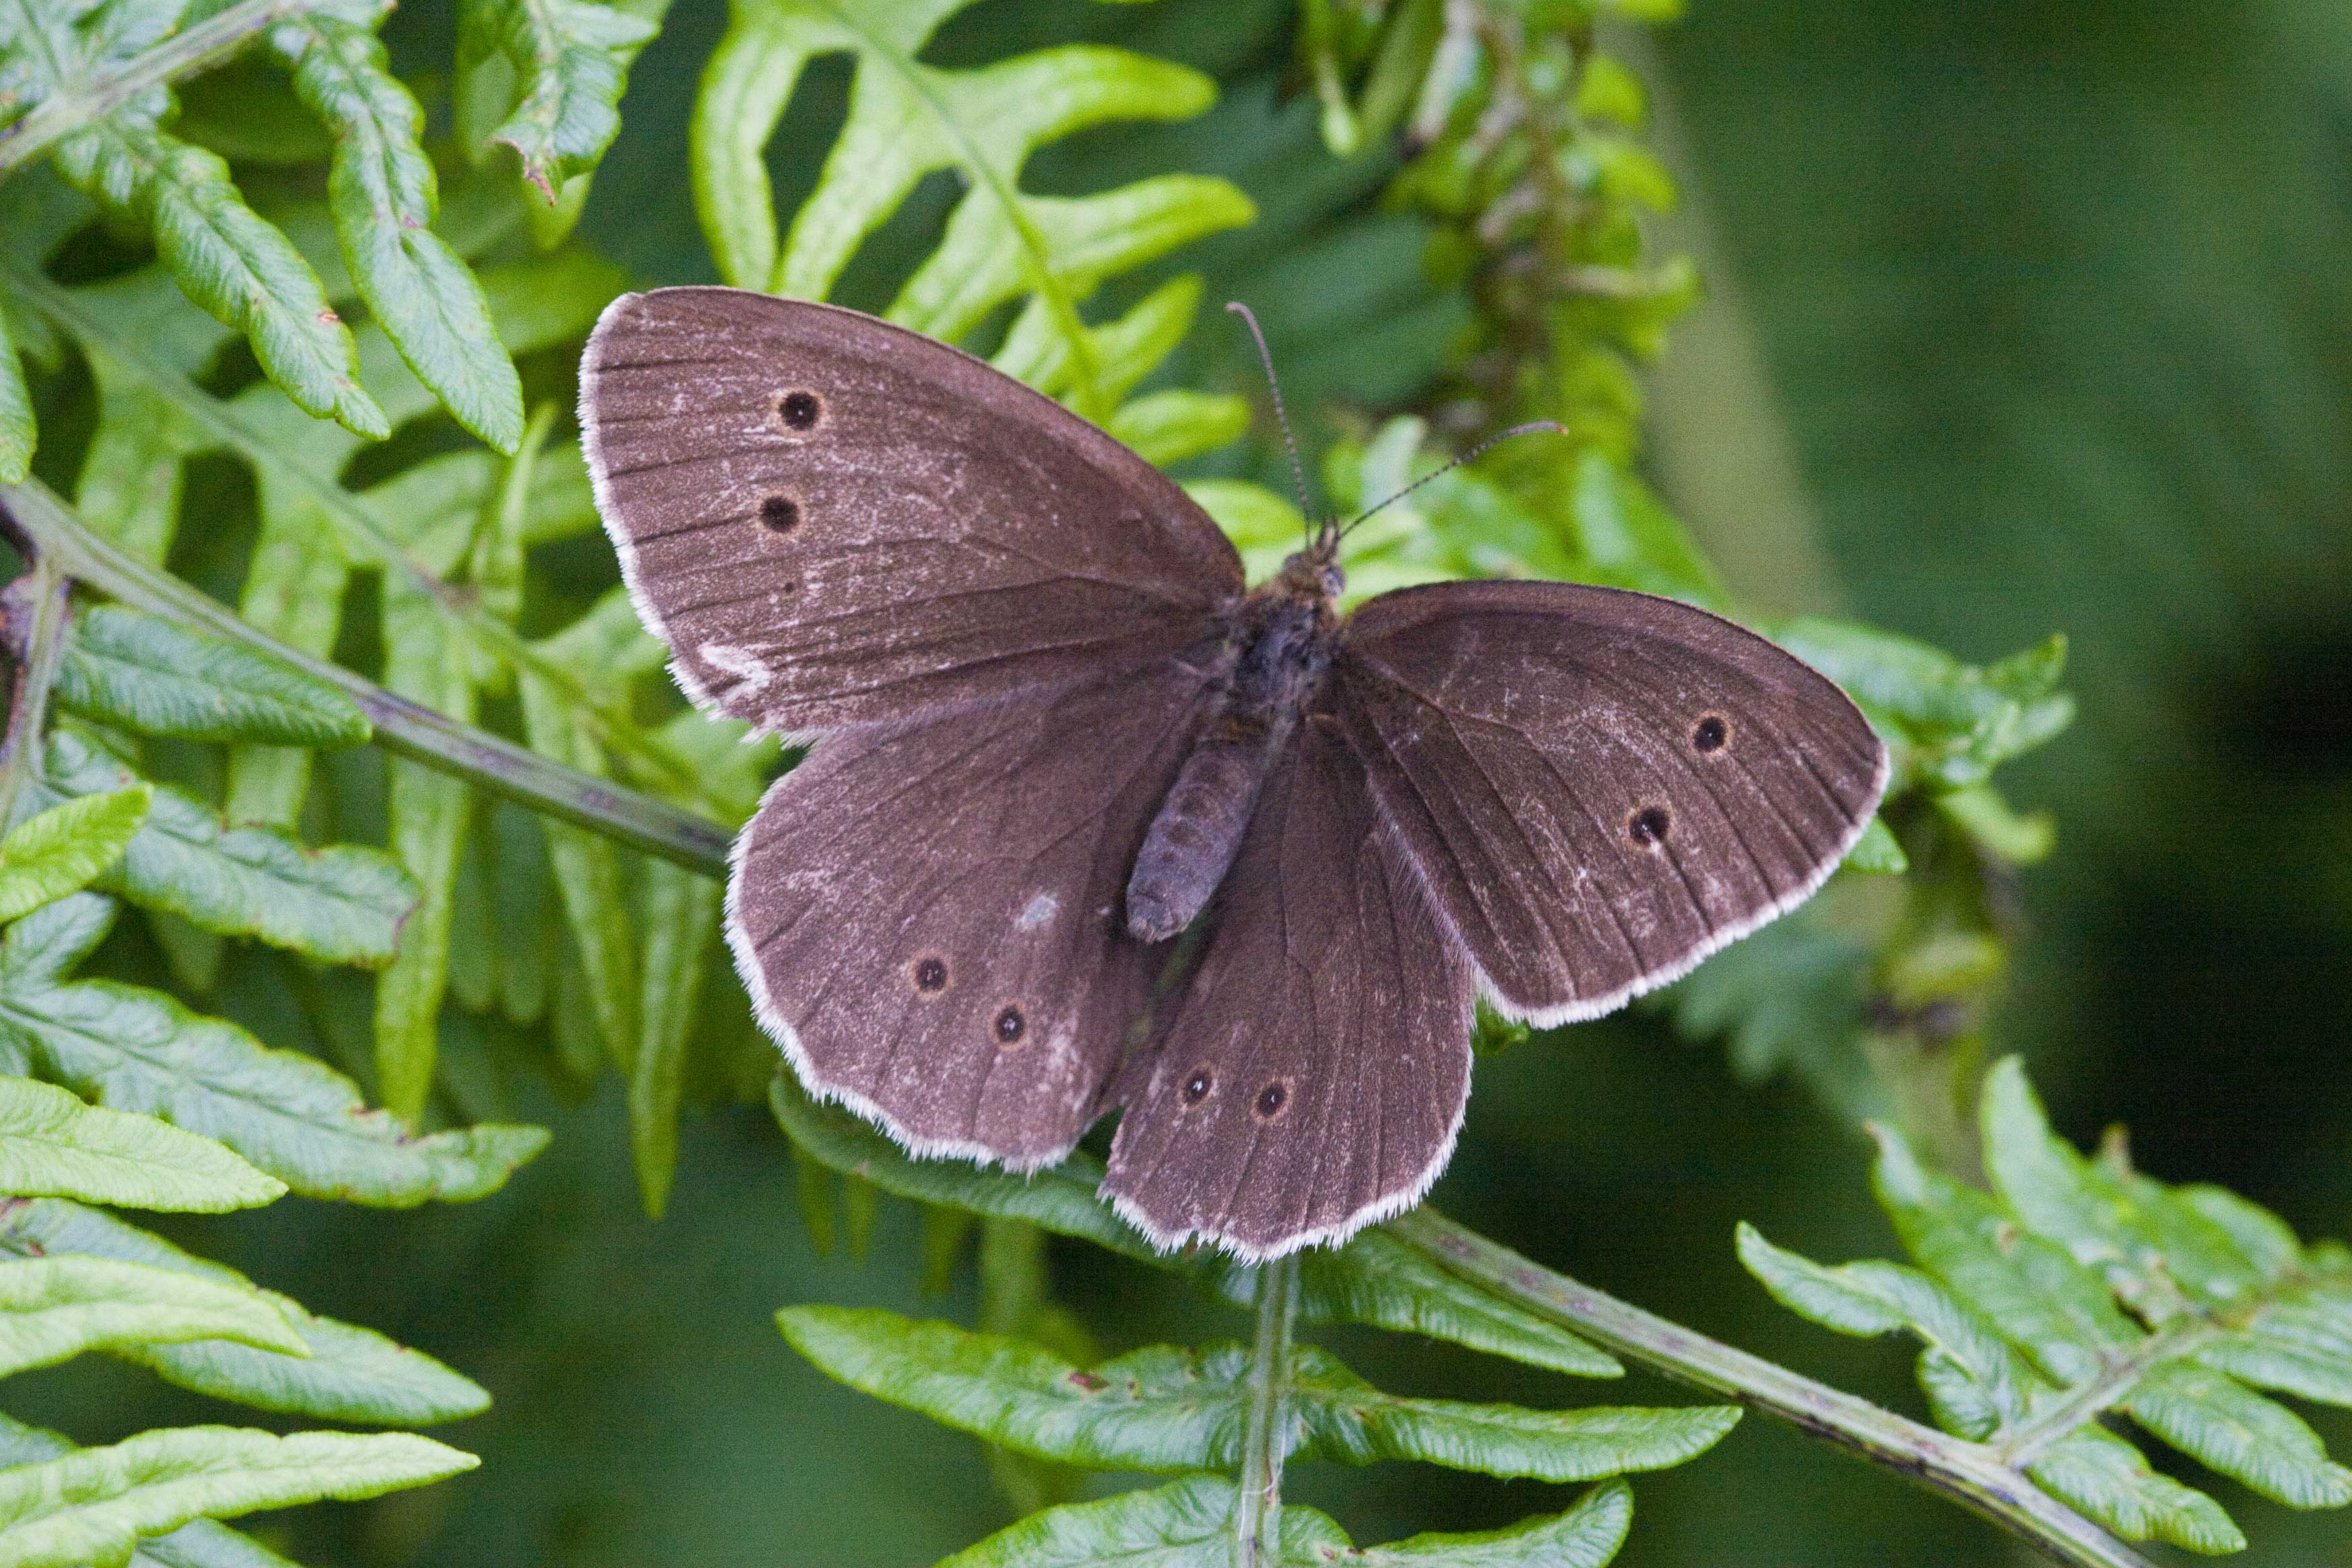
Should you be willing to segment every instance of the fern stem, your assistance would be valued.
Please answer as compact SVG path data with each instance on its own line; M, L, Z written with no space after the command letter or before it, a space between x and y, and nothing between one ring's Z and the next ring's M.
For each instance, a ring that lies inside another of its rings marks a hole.
M0 737L0 830L10 825L23 782L40 765L42 731L48 695L63 654L70 581L47 551L32 550L27 571L7 587L0 610L5 616L5 638L15 668L9 697L5 737Z
M319 6L320 0L245 0L195 26L164 39L117 70L47 98L6 129L0 131L0 179L37 157L59 141L116 111L148 89L203 72L226 62L256 36L279 21Z
M1280 1479L1288 1447L1288 1396L1290 1389L1293 1332L1299 1298L1299 1262L1295 1253L1258 1268L1257 1324L1249 1375L1249 1399L1243 1460L1236 1492L1232 1562L1234 1568L1265 1568L1279 1559Z
M1662 1373L1791 1424L1802 1432L1895 1469L2013 1533L2053 1561L2084 1568L2153 1568L2147 1559L2098 1525L2055 1500L1988 1446L1948 1435L1691 1331L1548 1269L1425 1207L1389 1223L1390 1231L1452 1273Z
M1997 1447L2005 1463L2021 1468L2031 1464L2051 1447L2124 1400L2158 1363L2183 1357L2220 1332L2215 1325L2200 1317L2183 1319L2155 1332L2125 1355L2108 1360L2096 1375L2071 1390L2037 1417L2017 1426Z
M249 426L235 405L209 396L190 378L31 265L0 257L0 277L85 347L95 345L126 367L137 372L217 444L246 460L258 472L272 473L312 500L337 529L340 542L362 563L404 578L429 600L457 632L494 658L540 678L580 712L592 734L605 747L628 758L640 772L700 805L714 805L695 769L657 740L638 731L615 706L593 690L576 670L562 666L526 643L513 628L482 608L476 600L415 560L355 493L286 456L267 436Z
M0 508L36 560L135 609L258 651L343 691L368 714L383 748L538 810L708 875L724 874L731 830L659 799L543 758L496 734L456 721L396 695L349 670L278 643L203 593L130 556L88 527L55 492L33 479L19 486L0 485Z

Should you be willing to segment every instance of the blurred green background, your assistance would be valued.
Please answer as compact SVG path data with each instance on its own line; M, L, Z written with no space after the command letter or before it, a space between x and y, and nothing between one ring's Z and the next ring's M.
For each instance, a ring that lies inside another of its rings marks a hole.
M2017 889L2028 932L1996 1040L2025 1051L2061 1129L2081 1142L2121 1120L2151 1173L2229 1184L2315 1237L2352 1233L2352 9L2338 0L1988 0L1971 6L1696 0L1685 20L1627 46L1652 80L1685 200L1667 236L1696 249L1713 289L1654 382L1650 470L1756 604L1838 608L1980 659L2066 631L2082 714L2071 732L2006 775L2011 799L2056 813L2060 850ZM638 1213L615 1090L585 1105L529 1104L558 1142L499 1196L469 1207L394 1215L299 1203L171 1230L268 1284L440 1355L494 1391L494 1412L439 1434L485 1458L474 1476L371 1505L277 1515L259 1532L321 1564L923 1563L1004 1522L970 1440L830 1384L786 1349L771 1313L793 1300L870 1301L970 1320L970 1300L918 1298L912 1213L888 1203L866 1259L818 1257L797 1218L783 1141L761 1111L691 1115L669 1219ZM1772 1306L1731 1256L1735 1219L1825 1259L1887 1251L1858 1138L1788 1082L1750 1089L1651 1016L1582 1026L1481 1061L1463 1147L1435 1201L1538 1258L1671 1317L1915 1413L1905 1351L1831 1338ZM1148 7L982 0L928 51L944 64L1091 37L1195 63L1223 83L1221 106L1194 122L1087 134L1039 155L1033 189L1085 188L1171 166L1228 174L1261 203L1261 224L1171 258L1265 318L1294 409L1404 405L1440 367L1463 307L1425 282L1418 223L1376 210L1382 162L1328 160L1290 74L1292 7L1276 0L1166 0ZM1697 1464L1641 1481L1625 1568L2021 1562L2004 1537L1894 1479L1755 1419ZM584 228L643 283L709 279L683 177L686 112L723 8L680 0L635 77ZM1565 1503L1566 1489L1430 1472L1306 1468L1292 1483L1365 1540L1495 1524ZM1060 1291L1109 1345L1243 1334L1245 1320L1143 1271L1071 1246L1055 1253ZM1603 1392L1439 1347L1334 1334L1360 1372L1399 1392L1546 1402L1680 1399L1646 1376ZM19 1380L12 1411L90 1442L219 1413L131 1368L82 1364ZM2352 1563L2352 1523L2286 1510L2211 1479L2266 1568ZM801 91L774 161L782 197L808 188L846 76L821 68ZM860 262L843 298L874 305L937 223L951 188L935 181ZM451 58L446 8L412 0L386 29L404 70ZM1244 345L1205 322L1177 379L1254 393ZM2312 1414L2340 1452L2352 1419Z

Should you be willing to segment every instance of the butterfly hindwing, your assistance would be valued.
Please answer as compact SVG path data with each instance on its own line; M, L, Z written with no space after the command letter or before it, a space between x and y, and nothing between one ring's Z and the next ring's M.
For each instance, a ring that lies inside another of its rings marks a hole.
M1395 826L1444 917L1502 1006L1547 1024L1595 1016L1685 971L1700 958L1804 899L1832 870L1869 820L1886 781L1886 752L1859 711L1832 682L1766 640L1704 611L1646 595L1551 583L1484 582L1409 588L1371 600L1350 621L1337 673L1338 710L1383 816Z
M815 1095L845 1101L921 1154L962 1154L1027 1169L1062 1156L1096 1117L1167 952L1127 938L1120 894L1146 826L1199 726L1203 679L1179 665L893 729L833 737L772 788L739 843L730 889L728 934L761 1017Z
M1172 997L1162 1000L1150 1047L1133 1065L1104 1191L1162 1247L1198 1234L1246 1258L1263 1258L1346 1235L1416 1200L1449 1156L1467 1097L1472 984L1468 964L1441 929L1393 833L1379 821L1361 771L1328 715L1311 714L1268 780L1236 859L1211 910L1197 965Z
M599 505L641 616L671 648L676 674L692 696L766 728L796 734L882 722L1139 667L1181 651L1242 590L1239 558L1208 517L1152 466L1061 406L961 352L857 312L733 289L689 287L621 296L600 319L583 362L581 425Z

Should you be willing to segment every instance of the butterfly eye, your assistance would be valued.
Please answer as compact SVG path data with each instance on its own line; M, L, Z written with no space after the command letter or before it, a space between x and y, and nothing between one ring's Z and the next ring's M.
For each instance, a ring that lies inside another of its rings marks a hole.
M1184 1105L1194 1106L1204 1100L1213 1089L1214 1080L1213 1073L1206 1067L1196 1069L1182 1086L1181 1096Z
M1638 846L1652 847L1661 844L1665 840L1671 826L1669 815L1664 807L1654 805L1643 808L1633 815L1628 824L1628 834Z
M823 414L823 402L814 393L804 390L794 390L778 395L775 405L776 421L788 430L804 432L814 427Z
M785 534L796 529L802 520L801 507L793 499L782 494L770 494L761 500L759 511L761 523L772 532Z
M933 954L919 959L912 967L912 976L917 991L927 995L939 994L948 986L950 972L945 960Z
M1253 1105L1254 1113L1261 1121L1271 1121L1279 1117L1288 1102L1289 1091L1286 1081L1278 1079L1267 1083L1259 1092Z
M1720 749L1727 742L1728 728L1724 719L1716 714L1706 714L1699 720L1693 732L1692 742L1695 749L1702 752L1711 752Z
M1024 1016L1017 1005L1006 1005L995 1017L992 1026L995 1038L1002 1045L1010 1047L1016 1044L1024 1037L1026 1026Z

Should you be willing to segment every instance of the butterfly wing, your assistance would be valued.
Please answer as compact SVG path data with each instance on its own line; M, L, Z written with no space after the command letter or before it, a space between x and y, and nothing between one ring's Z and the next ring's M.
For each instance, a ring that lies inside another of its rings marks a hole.
M1096 1117L1167 952L1126 938L1121 892L1149 822L1199 727L1204 678L1173 663L962 713L831 738L772 787L739 842L729 892L727 933L758 1014L814 1095L845 1102L920 1155L957 1154L1029 1169L1062 1157Z
M1379 820L1361 770L1328 715L1311 715L1270 778L1215 905L1197 966L1175 996L1163 1002L1152 1045L1133 1068L1104 1190L1129 1219L1166 1247L1197 1234L1247 1258L1262 1258L1345 1236L1419 1199L1449 1157L1467 1096L1472 985L1468 964L1441 929L1394 833Z
M967 354L857 312L724 288L679 288L621 296L603 314L583 357L580 422L599 505L641 617L671 647L679 681L697 700L772 730L800 734L904 718L1139 667L1183 649L1243 588L1240 561L1215 525L1164 475L1085 421Z
M1394 825L1444 917L1478 967L1484 985L1508 1011L1549 1025L1595 1016L1684 973L1704 956L1798 903L1825 880L1866 825L1887 781L1887 752L1861 714L1833 683L1768 641L1708 613L1650 595L1572 584L1492 582L1419 586L1374 598L1347 623L1337 710L1384 816Z

